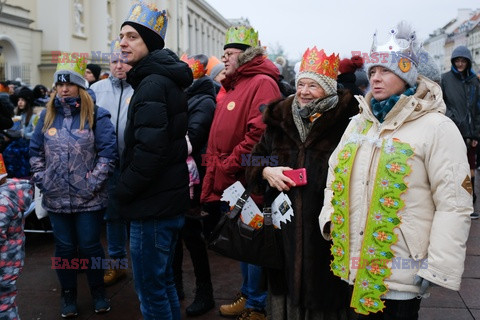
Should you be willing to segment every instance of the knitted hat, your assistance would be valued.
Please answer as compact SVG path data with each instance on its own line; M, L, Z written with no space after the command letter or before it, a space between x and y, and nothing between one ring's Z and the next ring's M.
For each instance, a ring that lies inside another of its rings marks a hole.
M120 26L128 25L132 26L139 34L150 52L159 49L163 49L164 45L164 41L166 33L168 21L166 10L159 11L153 4L149 4L142 1L138 1L132 5L132 6L125 22Z
M337 81L336 81L338 73L339 55L334 53L328 57L322 48L319 52L315 46L311 49L307 49L304 54L300 66L299 71L296 77L295 86L297 86L299 80L305 78L311 79L317 82L325 91L327 95L334 94L337 92Z
M212 55L209 59L206 68L206 74L210 76L212 70L216 65L221 63L221 62L217 57Z
M227 30L226 35L226 39L224 47L224 50L228 48L235 48L244 51L250 47L254 47L258 46L258 33L253 28L245 26L235 26L237 27L232 27Z
M84 89L87 88L86 81L83 77L86 69L86 61L84 57L78 57L78 55L65 53L62 53L59 57L56 71L54 74L54 83L71 83L75 84Z
M220 64L215 65L212 69L210 73L210 77L213 79L215 79L220 72L225 68L225 65L222 63L218 63Z
M101 71L101 67L99 65L90 63L91 64L87 64L86 69L89 69L92 73L95 78L95 81L99 80L100 75Z
M426 50L422 49L420 49L419 57L418 72L419 74L424 76L435 82L440 83L441 81L441 72L439 67L432 56Z
M348 73L355 73L355 71L363 66L363 59L359 56L354 56L350 59L346 58L341 60L339 64L339 70L341 74Z
M376 66L381 66L390 70L404 81L411 87L415 85L418 75L417 64L418 66L418 58L417 54L419 45L418 45L415 32L411 26L404 21L401 21L396 27L391 29L389 33L390 38L384 45L377 45L376 33L375 32L370 57L366 64L367 74L370 79L370 69Z
M208 58L207 56L203 54L199 54L192 56L188 56L185 54L183 55L182 55L180 59L188 64L192 71L194 79L198 79L202 77L206 74L206 67L208 63Z

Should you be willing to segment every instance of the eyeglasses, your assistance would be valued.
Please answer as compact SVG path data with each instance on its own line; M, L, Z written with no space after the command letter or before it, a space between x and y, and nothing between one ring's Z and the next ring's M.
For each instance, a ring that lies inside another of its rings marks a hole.
M230 56L231 56L237 53L241 53L243 51L231 51L229 52L225 52L224 55L221 56L221 60L229 60Z

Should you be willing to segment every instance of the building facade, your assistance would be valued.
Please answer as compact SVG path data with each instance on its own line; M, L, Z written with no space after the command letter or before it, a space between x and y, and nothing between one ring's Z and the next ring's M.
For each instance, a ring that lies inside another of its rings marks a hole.
M0 80L14 80L19 78L26 84L31 86L40 83L50 87L59 53L64 51L84 56L91 62L100 64L103 70L108 70L109 42L117 37L121 26L127 15L132 2L131 0L0 0ZM231 24L204 0L147 0L161 9L166 9L169 21L165 40L167 46L178 54L187 53L193 54L200 53L219 56L223 53L224 34Z

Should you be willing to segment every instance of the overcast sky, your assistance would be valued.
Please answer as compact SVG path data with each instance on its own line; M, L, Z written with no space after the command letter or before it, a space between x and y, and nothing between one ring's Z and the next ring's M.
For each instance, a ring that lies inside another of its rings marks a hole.
M205 0L226 18L248 18L251 24L259 33L259 37L263 45L270 47L282 46L289 59L299 60L306 48L315 46L325 49L327 54L334 51L340 54L341 58L350 57L352 50L357 51L368 52L371 46L373 33L378 29L379 41L381 32L384 34L401 19L409 22L415 27L418 37L423 40L436 29L443 26L457 16L458 8L480 8L480 0L404 0L400 1L370 0L359 1L351 0L274 0L270 1L260 0L243 0L237 1L215 0Z

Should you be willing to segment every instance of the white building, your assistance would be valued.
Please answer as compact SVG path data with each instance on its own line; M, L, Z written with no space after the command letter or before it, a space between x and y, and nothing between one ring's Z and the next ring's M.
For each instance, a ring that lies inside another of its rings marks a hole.
M74 52L96 59L95 63L101 64L104 70L108 70L108 61L101 61L102 53L109 53L109 42L118 35L120 27L127 15L132 2L128 0L0 0L0 80L20 78L30 86L40 83L50 87L56 65L56 58L59 51ZM225 33L231 24L204 0L147 0L161 9L165 9L169 18L166 36L166 46L179 54L186 52L192 54L201 53L218 56L222 55Z
M447 36L450 34L456 29L463 23L471 18L475 13L475 11L470 9L458 9L457 17L452 20L442 27L435 30L430 36L423 44L425 48L434 58L436 62L440 67L442 73L450 70L451 63L450 62L450 57L453 49L452 48L453 44L446 46Z

